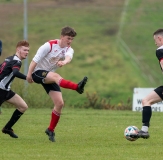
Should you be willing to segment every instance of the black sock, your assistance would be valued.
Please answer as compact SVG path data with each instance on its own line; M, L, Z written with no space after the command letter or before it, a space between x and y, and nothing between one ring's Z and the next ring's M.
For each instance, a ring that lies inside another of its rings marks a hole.
M12 127L18 120L22 115L23 113L16 109L13 114L11 118L5 126L4 128L9 129L13 128Z
M142 120L143 126L148 126L149 128L150 123L150 119L152 115L152 111L151 106L145 106L143 107L142 116Z

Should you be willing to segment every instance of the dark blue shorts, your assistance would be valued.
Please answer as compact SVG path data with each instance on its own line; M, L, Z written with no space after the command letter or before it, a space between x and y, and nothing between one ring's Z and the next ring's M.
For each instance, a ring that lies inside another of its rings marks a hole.
M39 70L35 71L32 75L32 78L35 83L41 84L44 88L46 91L48 95L50 91L56 91L61 92L61 89L60 88L56 83L48 84L43 83L44 80L49 72L50 71L43 70Z

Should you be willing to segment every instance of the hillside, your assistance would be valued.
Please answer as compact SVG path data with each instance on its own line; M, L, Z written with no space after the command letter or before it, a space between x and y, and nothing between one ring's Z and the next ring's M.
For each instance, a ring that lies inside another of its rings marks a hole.
M162 85L162 76L159 64L155 54L155 50L158 48L155 45L153 38L153 34L157 29L162 28L162 23L161 19L163 18L163 14L160 14L162 10L161 4L162 0L155 0L157 1L152 0L148 1L148 4L146 0L140 1L135 1L128 1L125 8L125 14L123 18L123 25L121 29L121 38L123 40L119 43L126 46L124 47L129 51L127 57L129 58L133 57L132 59L135 64L140 71L141 69L142 75L146 80L150 82L148 86L150 86L154 87L160 85Z
M155 56L155 47L152 40L152 34L159 26L161 17L157 9L161 10L161 0L150 0L147 5L145 0L141 1L133 0L134 1L116 0L90 0L86 1L74 0L55 0L57 1L49 0L45 1L41 0L31 0L28 3L28 40L30 43L30 54L28 58L29 63L39 46L48 40L55 38L59 38L60 34L60 30L63 26L68 25L74 27L78 34L72 45L75 51L74 57L72 63L56 72L60 73L65 78L78 82L82 77L86 75L89 77L89 81L86 87L85 93L88 92L90 94L97 93L102 98L111 98L112 103L118 103L121 101L127 101L128 97L132 98L133 87L156 87L160 81L160 71ZM0 38L4 44L2 57L0 59L2 61L4 57L14 53L16 43L23 38L23 29L24 25L23 16L23 3L19 0L2 0L0 3ZM31 106L47 104L48 99L41 86L33 84L28 86L28 96L26 97ZM85 102L86 94L79 95L75 92L62 89L67 106ZM18 80L13 84L22 83L22 85L18 87L12 86L18 93L23 95L23 82ZM37 103L32 101L30 97L36 96ZM133 59L134 55L138 61ZM44 100L44 103L42 103L42 96ZM157 7L153 7L155 3ZM148 65L146 69L143 67Z

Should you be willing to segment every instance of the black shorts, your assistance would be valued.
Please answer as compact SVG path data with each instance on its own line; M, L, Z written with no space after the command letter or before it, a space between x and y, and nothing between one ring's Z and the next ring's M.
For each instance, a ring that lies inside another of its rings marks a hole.
M13 90L8 91L0 89L0 105L4 102L8 100L14 96L15 94L15 92L11 91Z
M32 75L32 79L33 79L35 83L42 84L44 79L45 79L47 75L49 72L50 71L42 70L39 70L35 71Z
M160 97L163 101L163 86L160 86L154 90Z
M41 84L44 88L46 90L47 94L51 91L56 91L61 92L60 88L56 83L48 84L43 83L44 80L49 72L50 71L42 70L38 70L32 74L32 78L35 83Z

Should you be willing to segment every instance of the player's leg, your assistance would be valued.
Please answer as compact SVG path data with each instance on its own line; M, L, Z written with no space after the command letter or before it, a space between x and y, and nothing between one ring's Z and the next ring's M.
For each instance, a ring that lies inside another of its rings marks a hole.
M54 107L51 114L51 118L49 126L46 130L47 131L45 131L48 136L49 136L49 140L53 142L55 141L54 137L55 135L54 131L56 126L57 126L58 122L59 121L62 109L62 108L64 104L62 97L62 93L60 92L55 91L51 91L50 90L49 95L51 98L54 104Z
M28 107L24 100L17 94L16 93L13 97L5 101L12 104L16 107L16 109L13 113L10 119L7 123L2 130L3 133L8 134L12 137L14 138L18 138L18 137L14 132L12 128L13 126L19 119L27 109Z
M54 142L55 141L54 137L55 135L54 130L57 125L60 118L60 113L61 115L62 108L64 104L61 91L59 86L55 83L53 84L42 84L42 85L52 100L54 105L54 107L51 114L51 118L49 126L45 131L45 132L48 136L50 141Z
M46 76L45 80L44 78L44 83L46 84L57 83L60 87L68 89L76 90L78 93L82 94L84 91L84 87L87 82L87 79L89 78L85 77L84 76L83 80L81 80L78 84L73 82L69 80L64 79L58 74L53 72L49 72Z
M82 94L84 91L84 87L86 83L88 78L86 77L84 77L82 81L81 81L77 84L71 81L64 79L58 74L54 72L50 72L45 70L39 70L37 71L32 74L32 79L33 77L34 82L38 83L51 84L55 83L59 85L60 87L70 89L75 90L80 94Z
M148 128L149 128L151 116L152 116L152 112L151 105L158 102L162 101L161 97L157 94L159 93L155 93L159 91L160 93L160 89L155 89L155 91L153 91L146 96L142 101L143 108L142 113L142 127L138 134L139 138L145 138L145 139L149 138Z

